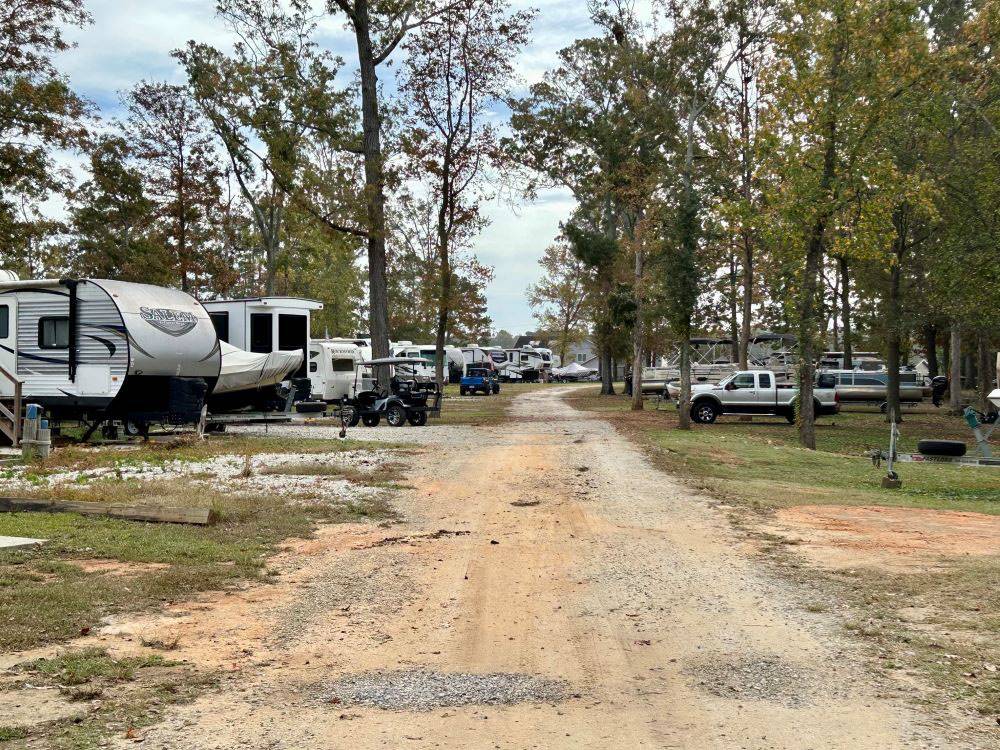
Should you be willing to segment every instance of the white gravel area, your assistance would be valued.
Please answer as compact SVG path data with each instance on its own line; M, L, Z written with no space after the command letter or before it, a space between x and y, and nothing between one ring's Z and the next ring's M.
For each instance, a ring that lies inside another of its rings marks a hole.
M460 425L436 425L430 424L423 427L406 426L397 428L386 426L372 428L360 426L347 429L347 438L353 440L424 445L467 445L469 441L469 427ZM230 426L226 433L235 434L247 434L297 438L328 439L339 439L340 427L335 425L314 425L308 424L252 425Z
M335 475L282 473L262 473L266 470L287 466L331 465L374 472L390 460L389 453L361 450L328 453L265 453L251 456L247 473L247 458L242 455L226 454L202 461L173 460L160 464L141 463L133 464L125 462L115 466L24 477L27 467L14 468L10 476L0 478L0 492L10 492L45 485L51 486L62 485L85 486L91 482L112 479L116 480L169 481L181 478L209 485L214 489L252 494L260 493L290 496L297 499L344 503L370 497L378 493L380 489L356 484Z

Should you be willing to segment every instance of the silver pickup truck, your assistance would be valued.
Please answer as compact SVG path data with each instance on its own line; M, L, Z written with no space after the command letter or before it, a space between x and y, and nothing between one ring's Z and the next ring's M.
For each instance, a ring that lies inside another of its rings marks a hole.
M791 383L778 383L773 372L765 370L747 370L737 372L716 384L700 384L692 386L691 403L691 417L693 421L706 424L714 423L720 415L760 415L785 417L789 422L795 422L795 410L799 395L799 388ZM840 404L835 387L818 387L826 384L820 381L813 393L816 416L839 413Z

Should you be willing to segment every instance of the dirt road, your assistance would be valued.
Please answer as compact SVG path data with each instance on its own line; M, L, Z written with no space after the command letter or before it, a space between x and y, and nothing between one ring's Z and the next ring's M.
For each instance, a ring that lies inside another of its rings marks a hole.
M141 733L145 748L907 748L948 746L899 701L883 697L830 615L805 612L791 591L761 572L717 508L655 469L605 422L567 407L554 389L528 393L514 401L514 421L500 428L464 428L466 444L427 449L414 458L413 491L402 493L397 504L405 522L387 528L331 526L274 559L277 582L116 623L103 633L110 647L147 639L181 639L172 656L224 671L220 687L187 706L172 707L163 722ZM453 705L466 699L495 700L508 705Z

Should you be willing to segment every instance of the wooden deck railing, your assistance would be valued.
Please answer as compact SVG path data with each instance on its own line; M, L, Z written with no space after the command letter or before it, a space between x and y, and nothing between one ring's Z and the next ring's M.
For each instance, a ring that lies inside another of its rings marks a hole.
M21 437L22 387L22 382L4 368L0 366L0 382L9 381L13 386L13 396L0 396L0 431L9 438L15 447L19 445ZM12 410L4 402L13 399Z

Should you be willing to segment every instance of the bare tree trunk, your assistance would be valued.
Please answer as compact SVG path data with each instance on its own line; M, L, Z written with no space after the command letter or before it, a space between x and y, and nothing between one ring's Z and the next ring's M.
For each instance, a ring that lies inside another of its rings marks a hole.
M986 413L992 411L992 405L987 397L993 389L993 368L990 360L989 341L987 336L980 332L977 337L978 383L978 391L979 411Z
M679 363L681 384L678 405L678 428L685 430L690 429L691 418L690 411L691 379L690 346L690 325L687 325L687 332L681 337Z
M737 279L736 258L734 250L731 245L730 249L729 288L729 318L730 340L730 357L732 361L739 361L740 353L740 345L739 326L737 318L737 294L738 286Z
M447 227L448 200L447 195L450 189L449 181L446 173L442 191L443 195L438 217L439 284L439 292L437 324L435 347L435 378L439 387L443 388L445 381L445 364L444 349L450 311L450 300L452 277L450 265L450 256L449 239Z
M631 408L634 411L642 410L644 405L642 390L643 350L644 331L643 320L643 296L641 291L643 271L643 253L641 247L636 247L634 272L635 288L634 299L636 307L635 314L635 323L633 329L633 356L631 380L632 389Z
M381 147L380 118L376 67L370 31L369 0L356 0L353 22L358 50L361 87L363 147L366 189L366 212L368 236L369 321L373 358L389 357L389 325L386 268L386 228L383 157ZM380 382L387 377L387 372L375 373Z
M851 314L849 269L846 257L842 256L838 258L838 263L841 283L840 288L840 300L844 362L844 369L853 369L853 351Z
M901 332L901 288L902 264L906 254L906 248L908 228L908 210L905 203L894 209L893 218L896 234L894 241L894 261L890 270L886 312L887 338L887 419L901 422L900 384Z
M961 346L961 334L957 323L952 320L950 335L950 341L949 406L951 411L956 414L961 412L961 361L962 357Z

